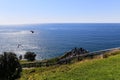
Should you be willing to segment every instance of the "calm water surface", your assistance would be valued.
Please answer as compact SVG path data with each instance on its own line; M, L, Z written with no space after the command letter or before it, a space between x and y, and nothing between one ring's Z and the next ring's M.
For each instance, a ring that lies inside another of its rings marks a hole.
M68 51L73 48L76 47L82 47L90 51L94 51L111 48L118 47L120 47L120 24L44 24L40 25L31 25L13 26L0 26L0 51L1 53L5 51L11 51L16 52L17 55L23 54L27 51L32 51L36 53L37 55L37 59L44 59L59 56L64 54L64 52ZM30 31L30 30L34 30L36 32L32 34ZM18 48L18 44L22 45Z

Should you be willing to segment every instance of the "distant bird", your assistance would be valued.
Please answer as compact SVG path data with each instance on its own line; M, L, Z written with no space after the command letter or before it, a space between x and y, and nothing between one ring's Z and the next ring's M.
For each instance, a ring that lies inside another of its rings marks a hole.
M32 30L29 32L34 33L34 31Z
M18 48L23 45L19 44L18 43L17 48Z

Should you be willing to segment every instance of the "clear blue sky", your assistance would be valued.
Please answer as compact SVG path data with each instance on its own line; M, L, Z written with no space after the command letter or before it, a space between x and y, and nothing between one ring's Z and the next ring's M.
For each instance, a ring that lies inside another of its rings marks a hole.
M91 23L96 22L96 23L103 22L116 22L116 23L120 22L120 0L0 0L0 24L25 24L42 23L79 23L88 22L86 23L93 22Z

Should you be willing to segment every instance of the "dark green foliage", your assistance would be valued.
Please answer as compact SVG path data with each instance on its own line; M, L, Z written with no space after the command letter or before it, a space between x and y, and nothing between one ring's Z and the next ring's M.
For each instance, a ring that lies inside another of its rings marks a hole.
M22 55L20 55L19 58L19 60L22 60Z
M34 61L35 60L36 54L33 52L26 52L26 55L25 53L24 58L28 60L29 61Z
M19 62L17 57L15 56L17 55L12 52L4 52L4 54L0 55L0 80L14 80L20 77L20 74L22 70L22 68Z

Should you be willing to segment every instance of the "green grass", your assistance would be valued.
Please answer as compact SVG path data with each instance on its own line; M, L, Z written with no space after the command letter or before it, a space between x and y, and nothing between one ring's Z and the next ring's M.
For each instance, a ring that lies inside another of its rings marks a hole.
M26 60L20 60L20 64L28 63L28 61Z
M45 62L54 63L58 61L58 57L55 58L53 58L40 61L42 60L29 61L25 60L20 60L20 64L25 64L32 63L41 62Z
M118 55L108 57L108 58L101 59L85 60L87 61L78 62L71 64L58 66L44 67L31 69L27 69L23 70L22 74L22 78L21 76L20 80L120 80L120 54L116 54Z

